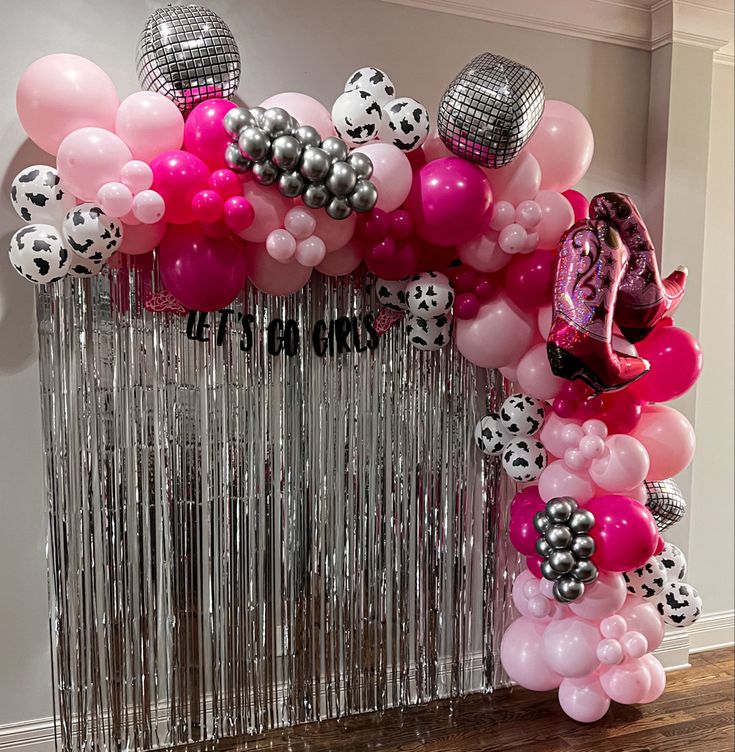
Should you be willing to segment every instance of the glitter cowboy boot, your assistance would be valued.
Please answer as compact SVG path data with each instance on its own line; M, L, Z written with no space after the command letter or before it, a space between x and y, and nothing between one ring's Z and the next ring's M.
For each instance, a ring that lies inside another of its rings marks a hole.
M616 230L605 221L582 220L568 230L562 238L554 288L554 316L547 344L547 349L552 371L555 375L571 380L580 379L598 392L618 390L644 375L649 369L649 363L641 358L622 355L614 350L611 343L614 309L619 286L625 272L627 253Z
M645 224L631 198L625 194L605 193L594 197L590 203L590 217L607 221L617 229L629 253L628 267L619 288L615 311L615 322L629 342L635 343L645 338L651 330L664 316L672 314L684 296L687 273L686 267L680 267L664 280L660 277L654 248Z

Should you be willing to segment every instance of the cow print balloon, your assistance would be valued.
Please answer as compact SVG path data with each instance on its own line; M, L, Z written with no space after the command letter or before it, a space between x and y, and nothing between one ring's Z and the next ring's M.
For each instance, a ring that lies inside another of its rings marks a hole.
M394 85L390 78L382 70L372 67L364 67L354 72L345 84L344 92L356 90L361 90L370 93L381 107L391 100L395 98L396 90Z
M523 437L514 439L507 443L502 455L502 465L509 477L519 482L527 482L536 480L547 464L547 453L542 443L527 437Z
M407 307L406 296L405 294L406 280L388 280L378 279L376 285L378 301L384 306L397 311L405 311Z
M16 271L28 280L36 284L54 282L66 276L69 266L69 255L58 231L54 226L48 224L26 225L16 232L11 238L9 250L10 261Z
M381 108L371 93L363 90L356 89L344 93L337 98L332 109L332 120L336 131L346 144L353 147L366 143L376 138L381 124L382 116Z
M542 400L524 394L518 393L508 397L501 406L500 415L505 430L511 435L524 436L531 436L537 433L543 425L546 413L545 404Z
M428 271L414 276L406 286L406 297L408 308L416 317L433 317L451 310L454 299L454 295L452 287L447 276L438 272Z
M429 116L425 106L410 97L403 97L392 100L383 107L383 117L378 136L381 141L392 144L403 151L408 152L418 149L427 139L430 128Z
M102 262L110 258L119 248L123 238L122 223L105 215L99 207L92 203L86 203L78 206L67 213L62 226L64 241L70 251L93 262Z
M669 582L686 579L687 569L687 563L686 558L682 551L678 547L671 543L667 542L661 552L655 557L663 566L667 574L667 578Z
M70 277L82 278L99 275L108 263L105 261L92 261L75 253L71 253L68 274Z
M701 614L703 603L696 589L684 582L676 581L667 583L656 603L657 608L665 623L673 627L687 627L693 624Z
M500 454L510 439L504 429L497 413L492 413L482 418L476 425L474 435L476 444L479 450L488 455L494 456Z
M21 171L14 179L11 186L11 199L13 207L19 216L28 223L50 224L56 226L60 224L66 213L75 205L75 197L63 188L57 169L46 165L34 165Z
M623 573L624 578L628 592L632 594L645 598L654 597L661 593L667 582L667 573L665 567L656 557L650 559L640 568Z
M452 317L445 314L433 318L425 319L412 315L408 315L406 330L410 343L419 350L428 351L439 350L450 342L451 338L452 324Z

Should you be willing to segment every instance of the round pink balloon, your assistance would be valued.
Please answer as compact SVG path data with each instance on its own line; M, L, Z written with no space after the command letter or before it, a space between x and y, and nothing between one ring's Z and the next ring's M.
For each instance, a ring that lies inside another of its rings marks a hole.
M546 342L532 346L529 350L519 361L516 371L516 380L521 392L543 400L553 400L559 392L565 380L552 373L548 358Z
M297 241L288 231L281 229L276 229L271 232L266 240L265 245L266 250L271 257L281 263L287 263L293 259L296 252L297 245Z
M546 100L543 115L534 133L525 148L529 152L536 158L541 168L541 189L559 191L564 191L574 186L588 170L594 151L594 137L591 127L582 113L570 104L556 100Z
M642 664L646 667L651 678L651 686L649 691L641 701L644 704L653 702L659 698L664 692L666 685L666 675L663 667L660 661L653 655L649 653L645 655L640 659Z
M159 93L148 91L140 91L130 95L122 101L115 117L115 131L128 146L134 158L148 163L161 153L181 148L184 132L184 118L175 103Z
M333 125L330 111L319 101L305 94L294 92L287 92L274 95L261 102L260 106L266 109L273 107L280 107L284 109L302 125L308 125L314 127L319 133L323 139L336 134Z
M486 228L492 211L492 194L488 180L482 170L475 165L459 158L445 158L428 163L414 174L406 206L414 221L417 234L425 241L442 246L453 246L460 245L474 238Z
M213 171L226 168L224 156L226 148L230 142L230 138L223 125L223 119L226 113L237 105L225 99L213 98L200 103L188 114L183 134L184 148L197 156Z
M515 256L510 263L505 273L505 284L508 297L520 307L525 310L531 310L547 304L552 300L552 290L557 264L556 253L542 250L537 250L530 253L523 253Z
M585 219L589 216L589 200L581 193L573 189L565 191L561 194L570 202L574 212L574 219L575 223L580 220Z
M344 247L328 253L322 262L316 267L319 272L328 276L342 276L351 273L359 267L363 260L363 252L362 243L354 239L349 241Z
M593 723L604 717L610 707L610 700L596 676L578 678L566 678L560 683L558 697L561 708L573 720L584 723Z
M355 150L368 156L373 164L373 173L370 179L377 189L378 195L376 207L386 212L391 212L397 209L406 201L412 186L413 174L411 166L405 153L392 144L377 142L364 145Z
M171 294L187 308L202 311L214 311L229 305L240 292L247 278L246 254L244 244L236 238L228 237L215 239L206 236L198 222L187 225L169 225L160 245L158 259L162 281Z
M536 691L546 691L557 688L561 684L562 677L547 666L543 654L543 633L546 627L545 623L521 617L509 626L503 636L501 644L501 659L503 667L513 681L528 689Z
M537 604L529 605L529 598L523 589L527 584L534 585L537 589L539 585L539 579L534 576L528 569L524 569L516 578L513 584L512 593L512 599L515 606L521 615L533 619L545 619L545 616L537 616L534 612L534 608ZM550 613L550 609L540 608L540 612L546 611Z
M543 637L544 658L548 667L553 671L565 677L582 677L594 671L600 664L597 655L597 646L600 641L600 635L598 626L574 616L570 617L550 623L544 632Z
M631 659L619 665L604 667L600 672L600 684L610 699L621 704L637 704L642 702L650 692L652 680L651 675L646 665L639 659Z
M570 496L582 505L594 497L596 491L594 483L590 479L588 473L584 470L573 470L569 468L565 461L560 459L549 464L542 472L538 480L539 493L545 502L560 496Z
M292 201L281 196L278 191L268 187L264 187L252 182L246 182L243 188L243 194L253 207L255 214L254 222L246 229L237 233L241 238L253 243L264 243L269 234L274 230L282 228L286 213L293 205Z
M498 294L495 298L484 304L476 318L472 320L460 320L455 322L455 340L460 353L472 363L485 368L499 368L516 362L530 347L536 334L533 320L521 311L502 294Z
M536 554L535 544L539 536L533 525L534 516L545 509L545 505L538 493L537 489L533 486L533 491L529 491L523 502L519 501L515 503L511 513L508 529L509 538L513 546L524 556L532 556Z
M136 194L133 199L133 215L138 222L142 222L146 224L154 224L158 222L163 218L166 208L165 202L159 193L151 189L147 189Z
M123 166L131 160L131 153L123 141L114 133L98 127L84 127L69 133L58 147L57 166L61 180L65 183L68 191L82 201L97 201L97 191L106 183L119 181Z
M571 204L561 193L549 190L542 190L537 195L535 199L542 209L543 218L536 231L538 235L538 249L553 250L558 247L561 237L570 226L574 225L574 214Z
M141 255L149 252L155 249L160 243L163 238L168 224L163 219L153 224L147 224L137 223L133 225L124 224L123 240L120 247L119 252L130 255Z
M426 140L420 148L424 155L426 163L437 159L455 156L444 144L440 137L436 128L432 128Z
M97 193L97 202L104 213L111 217L117 218L122 217L129 213L132 209L133 203L133 194L127 186L120 182L110 182L105 184L100 187Z
M563 418L551 411L546 417L539 436L540 440L544 445L549 453L556 457L563 457L566 449L571 448L571 444L564 438L565 429L569 426L575 426L581 429L580 423L574 420Z
M612 572L600 571L597 581L587 586L583 596L568 606L576 615L589 620L601 620L620 611L626 599L626 585L622 574Z
M119 104L118 96L113 82L103 70L91 61L73 54L58 53L39 58L28 66L21 76L16 89L16 109L22 125L31 140L48 153L55 154L64 138L75 130L91 126L111 131L114 127L115 114Z
M638 596L629 595L620 611L620 615L624 617L629 629L641 633L646 639L649 651L655 651L661 644L665 634L665 626L662 618L653 604Z
M591 478L597 486L613 493L624 493L637 487L645 480L649 469L649 459L645 448L636 438L623 434L614 434L606 440L606 453L600 458L593 461L588 471Z
M147 163L140 160L131 160L124 165L121 170L121 182L129 188L133 194L140 192L140 191L150 189L153 181L153 174L151 168Z
M663 480L675 476L687 467L693 458L696 444L694 431L688 419L673 408L663 405L650 405L644 408L639 422L632 434L647 450L650 462L650 467L646 480Z
M490 273L498 271L507 265L513 257L502 250L498 241L498 232L488 229L463 244L459 245L458 252L461 261L475 270L484 273Z
M495 201L506 201L516 205L525 200L533 199L540 189L542 178L541 169L537 160L528 150L524 148L512 163L498 169L484 170L490 183Z
M283 264L271 257L263 244L247 244L250 282L262 292L275 295L288 295L301 289L310 279L313 268L304 266L293 260Z
M198 192L208 187L209 170L201 159L185 151L178 150L161 153L152 161L151 166L154 175L153 190L160 194L164 200L166 208L166 218L168 222L176 224L187 224L195 220L191 202Z
M324 243L328 253L343 247L351 240L355 232L357 221L356 214L352 214L347 218L343 220L337 220L332 218L323 210L312 211L312 213L316 221L315 229L310 233L320 238Z

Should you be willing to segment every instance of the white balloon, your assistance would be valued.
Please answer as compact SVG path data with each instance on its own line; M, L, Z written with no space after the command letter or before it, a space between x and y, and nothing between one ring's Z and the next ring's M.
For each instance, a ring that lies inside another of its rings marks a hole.
M110 258L120 247L123 237L123 229L121 221L108 217L95 203L83 203L67 213L62 226L62 233L68 250L93 262L103 262Z
M348 146L355 146L367 143L377 137L382 117L381 108L370 92L356 89L342 94L335 101L332 110L332 120L336 131Z
M64 186L56 169L47 165L33 165L19 172L14 179L11 186L11 202L17 214L28 223L48 224L56 226L60 224L66 213L75 205L75 198Z
M391 143L403 151L408 152L413 151L421 147L428 137L430 128L430 122L428 112L425 106L416 100L409 97L401 97L386 103L383 107L383 116L378 135L380 141Z
M359 69L352 74L346 83L344 90L345 92L352 91L357 89L369 92L381 106L395 98L396 94L396 90L393 83L386 73L379 69L374 67L365 67Z
M9 259L15 270L25 278L36 284L54 282L66 276L69 267L70 259L59 232L54 226L46 224L26 225L16 232L11 238L9 250Z

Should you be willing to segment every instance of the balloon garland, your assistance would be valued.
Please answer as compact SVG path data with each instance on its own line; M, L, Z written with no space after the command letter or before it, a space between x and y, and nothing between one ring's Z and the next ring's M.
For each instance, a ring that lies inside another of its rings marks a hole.
M404 319L409 344L420 350L439 350L453 339L459 353L480 368L496 368L519 388L498 410L480 419L473 436L477 446L517 484L507 535L528 564L514 582L512 598L519 615L503 635L501 655L510 679L534 690L558 689L562 710L580 722L598 721L613 702L652 702L665 689L664 671L654 655L666 626L688 626L702 611L697 591L686 583L686 559L659 534L683 518L687 504L673 479L694 457L694 433L686 417L664 403L691 389L703 367L699 343L671 320L685 290L685 268L662 280L646 225L630 196L609 191L588 200L574 187L590 165L594 148L593 132L583 114L566 102L546 101L538 73L490 52L473 59L448 86L441 100L436 131L423 104L398 93L387 73L372 67L353 72L330 109L305 94L286 91L248 109L230 100L239 85L240 56L227 24L209 9L193 5L158 9L145 23L136 61L142 90L120 101L113 83L97 65L76 55L52 54L34 61L20 77L16 97L18 116L29 138L56 159L56 165L32 165L13 179L10 201L26 224L11 237L9 258L19 275L36 284L99 274L121 254L157 268L164 287L152 295L149 310L173 313L217 310L231 304L248 281L269 295L288 295L306 284L315 270L338 277L365 269L377 277L377 300L384 306L374 325L379 335Z

